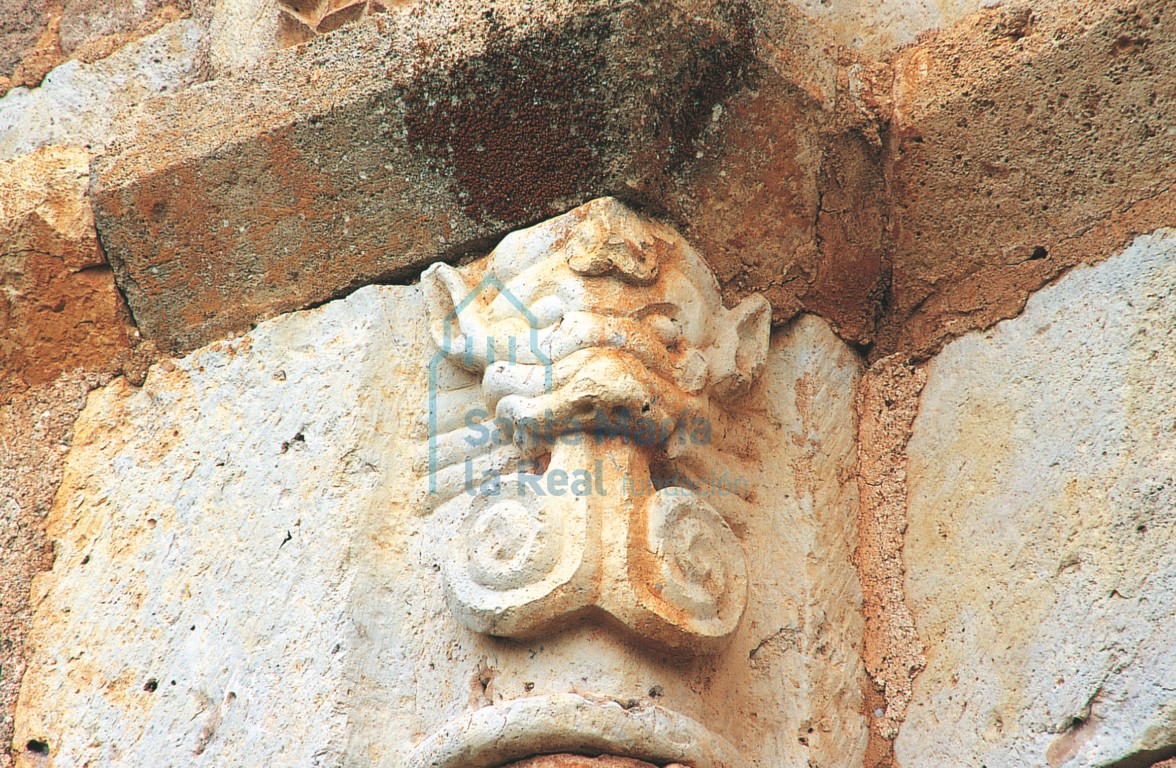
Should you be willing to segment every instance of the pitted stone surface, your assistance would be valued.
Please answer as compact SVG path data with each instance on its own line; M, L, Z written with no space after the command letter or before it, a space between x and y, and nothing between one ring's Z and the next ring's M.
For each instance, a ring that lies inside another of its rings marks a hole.
M1176 202L1170 169L1176 166L1176 140L1159 126L1176 125L1176 100L1162 97L1176 51L1176 4L1161 0L1040 0L1036 2L1008 2L976 14L899 52L893 59L887 166L891 272L888 305L879 322L875 358L897 352L925 360L954 337L1017 315L1030 295L1077 265L1098 263L1125 248L1134 235L1176 223Z
M50 144L83 146L99 152L117 138L125 138L130 119L126 114L142 103L167 91L176 90L196 80L201 61L199 51L202 29L191 20L180 20L167 25L158 31L120 49L110 56L92 63L70 60L53 69L36 88L17 87L0 97L0 159L12 158Z
M778 461L748 470L757 505L722 505L729 524L748 547L748 609L730 645L719 655L686 662L636 648L611 623L589 622L534 642L504 642L468 631L449 614L438 572L452 519L424 516L413 505L427 384L428 331L419 287L371 287L317 309L271 320L248 335L154 367L141 391L118 382L90 395L48 528L57 553L54 569L36 582L31 658L17 710L16 743L44 742L56 763L213 765L360 764L401 768L408 755L451 724L493 705L563 711L542 702L578 697L610 712L668 712L699 724L708 750L726 742L753 768L814 761L831 763L862 752L866 737L861 711L860 600L849 555L854 519L852 394L860 364L820 320L802 317L774 335L761 382L764 408L753 415L762 452ZM574 751L637 755L607 748L618 732L551 716L526 738Z
M115 371L136 340L127 312L99 248L86 189L91 155L80 148L46 147L11 161L0 161L0 404L6 403L8 394L52 381L61 374L79 369Z
M379 425L392 409L358 409L356 403L390 385L367 378L376 373L395 383L398 363L385 355L394 344L395 308L369 289L342 306L289 317L246 338L155 367L141 390L120 379L91 395L73 441L79 452L67 461L63 486L70 501L60 497L48 519L48 536L58 542L54 570L37 578L33 590L32 656L18 703L15 743L44 742L56 765L315 765L341 752L345 725L343 677L357 641L348 613L357 518L378 485L386 442ZM38 766L35 753L18 753L18 765Z
M909 525L906 537L907 595L927 652L927 668L915 681L915 694L896 744L897 758L907 768L983 763L991 765L1145 765L1176 752L1176 547L1176 241L1176 232L1164 230L1137 238L1128 249L1096 267L1078 269L1030 299L1024 313L983 334L971 334L950 344L931 364L908 453Z
M949 26L979 9L999 5L1002 0L868 0L791 0L792 4L827 28L840 44L880 57L890 50L912 42L920 35L934 29Z

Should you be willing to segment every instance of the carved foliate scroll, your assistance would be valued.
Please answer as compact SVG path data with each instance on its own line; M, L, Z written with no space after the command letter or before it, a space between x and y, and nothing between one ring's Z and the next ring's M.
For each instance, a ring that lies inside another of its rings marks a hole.
M747 497L746 480L707 477L709 459L739 448L739 404L760 373L767 355L771 308L761 296L751 296L732 309L723 307L715 278L698 254L672 229L642 216L606 197L538 227L509 235L485 261L464 269L436 264L422 275L431 331L440 351L431 370L428 475L420 503L426 511L444 503L460 505L463 522L442 568L451 610L472 630L497 636L529 637L552 631L589 612L609 614L643 640L661 648L692 652L714 651L737 627L747 601L747 568L739 539L709 499L718 494Z

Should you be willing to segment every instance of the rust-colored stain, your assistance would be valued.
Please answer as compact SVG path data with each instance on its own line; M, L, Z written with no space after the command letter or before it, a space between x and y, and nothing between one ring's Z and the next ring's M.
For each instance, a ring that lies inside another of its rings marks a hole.
M131 321L108 266L104 264L93 238L77 241L64 238L36 214L0 228L0 281L7 295L0 298L0 328L5 329L0 339L0 404L9 393L51 382L63 373L77 369L92 370L118 369L121 360L134 346Z
M861 584L865 622L863 658L870 681L864 692L869 735L865 768L893 768L893 744L913 693L913 681L925 665L924 650L905 596L902 550L906 523L906 451L927 373L907 365L895 355L874 365L860 382L856 405L859 420L857 481L859 494L858 541L853 556Z

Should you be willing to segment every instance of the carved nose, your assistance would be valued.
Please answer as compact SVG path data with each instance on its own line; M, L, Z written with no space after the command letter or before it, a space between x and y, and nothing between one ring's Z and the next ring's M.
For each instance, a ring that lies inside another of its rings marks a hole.
M522 437L528 434L527 427L536 434L550 435L589 429L601 416L609 423L628 423L638 418L661 426L678 422L703 409L705 401L700 397L668 385L633 357L616 350L586 350L557 364L552 389L538 393L508 394L495 401L495 416L521 428L516 433Z
M472 630L498 636L527 638L562 629L591 611L612 615L643 643L678 652L703 653L716 651L737 627L747 600L747 567L739 542L720 515L698 495L685 488L652 489L644 456L632 446L615 441L601 445L557 445L546 473L504 480L495 493L470 497L462 531L453 543L444 569L448 602L458 618Z

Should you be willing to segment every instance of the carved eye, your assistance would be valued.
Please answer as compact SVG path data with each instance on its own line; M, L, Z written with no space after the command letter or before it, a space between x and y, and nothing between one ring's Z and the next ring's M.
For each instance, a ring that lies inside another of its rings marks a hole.
M668 346L677 341L682 334L681 326L677 319L678 308L671 304L661 304L645 308L636 315L643 322Z
M538 322L538 328L545 328L557 322L565 314L566 304L560 296L550 295L539 299L532 304L529 309Z
M647 323L659 336L667 345L672 344L680 335L680 330L677 323L670 318L663 315L654 315L648 318Z

